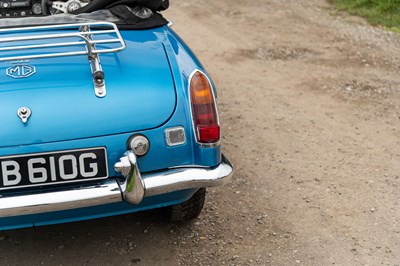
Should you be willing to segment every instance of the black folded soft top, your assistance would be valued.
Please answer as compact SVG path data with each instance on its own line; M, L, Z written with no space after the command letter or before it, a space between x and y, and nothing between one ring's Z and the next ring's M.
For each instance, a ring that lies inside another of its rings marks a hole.
M75 11L74 14L60 14L38 17L10 18L0 19L0 28L21 27L25 26L48 25L57 24L80 23L98 21L106 21L116 23L120 29L132 29L137 30L154 28L166 25L169 22L163 17L159 11L166 10L169 6L169 0L121 0L117 1L113 0L95 0L84 7Z

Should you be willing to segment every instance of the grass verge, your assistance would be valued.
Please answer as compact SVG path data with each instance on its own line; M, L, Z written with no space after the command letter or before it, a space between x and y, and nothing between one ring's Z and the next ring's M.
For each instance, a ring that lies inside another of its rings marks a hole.
M347 11L348 13L366 18L369 23L376 26L383 26L393 31L400 32L400 0L328 0L335 5L337 9L343 11Z

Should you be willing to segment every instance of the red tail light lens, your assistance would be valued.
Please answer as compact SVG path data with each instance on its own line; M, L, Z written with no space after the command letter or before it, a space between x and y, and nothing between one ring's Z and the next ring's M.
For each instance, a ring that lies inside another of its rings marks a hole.
M192 76L190 83L190 92L192 109L192 113L194 126L196 133L197 141L201 143L214 143L220 141L220 130L215 100L211 86L209 81L207 77L200 71L196 71Z

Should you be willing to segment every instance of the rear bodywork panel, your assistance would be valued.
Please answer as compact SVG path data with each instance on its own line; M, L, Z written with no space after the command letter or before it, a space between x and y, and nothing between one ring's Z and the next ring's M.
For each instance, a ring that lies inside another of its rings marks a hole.
M188 86L190 74L197 69L204 70L196 58L184 43L168 26L154 29L135 31L121 31L127 47L123 52L100 56L107 86L107 96L100 98L95 96L90 68L86 56L65 57L54 59L35 59L21 63L35 66L36 74L24 79L15 79L5 75L7 69L22 62L0 62L0 78L0 119L1 123L0 140L0 156L4 156L96 147L106 147L109 178L121 179L121 175L115 171L114 165L127 150L127 141L134 134L143 134L148 138L151 144L149 152L143 157L138 157L138 164L142 173L149 173L175 167L190 166L212 167L218 165L221 160L220 146L206 148L196 143L193 131L190 109L188 102ZM88 219L138 211L176 204L189 199L197 189L193 188L155 196L145 197L140 204L134 205L122 202L55 212L0 218L0 230ZM165 129L178 126L184 127L186 143L172 147L166 145ZM24 193L42 193L50 189L38 187L31 191L0 191L0 197L8 197ZM22 123L16 112L22 106L30 106L32 114L27 124Z
M176 104L176 94L170 68L163 45L153 32L125 31L123 37L128 48L118 53L101 55L100 59L105 76L107 95L103 98L96 97L94 93L92 76L87 57L83 55L59 58L35 59L23 61L0 62L0 73L3 73L0 83L0 97L2 101L0 108L0 122L7 126L0 131L1 147L44 143L102 136L155 128L165 123L173 114ZM36 73L26 78L14 78L4 74L14 68L24 66L35 68ZM33 112L28 124L21 123L15 113L22 106L29 106Z

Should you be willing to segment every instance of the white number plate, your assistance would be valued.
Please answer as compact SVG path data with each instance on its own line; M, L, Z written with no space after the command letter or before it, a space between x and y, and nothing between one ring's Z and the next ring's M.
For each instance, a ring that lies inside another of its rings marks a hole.
M107 158L106 148L102 147L97 148L85 149L29 154L0 157L0 190L49 185L56 184L78 182L93 180L105 179L108 177Z

